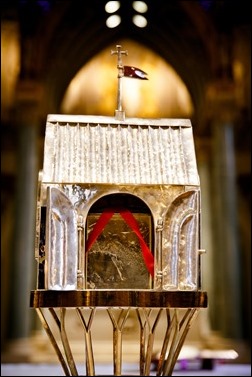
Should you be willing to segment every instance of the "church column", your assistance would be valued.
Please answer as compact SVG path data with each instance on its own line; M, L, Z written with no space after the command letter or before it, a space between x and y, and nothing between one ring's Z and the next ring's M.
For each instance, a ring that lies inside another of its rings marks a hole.
M207 291L209 304L207 309L200 311L199 315L200 323L200 334L201 338L208 342L211 335L211 328L209 311L210 311L214 297L213 282L214 278L213 263L213 251L212 216L211 205L212 201L210 184L211 180L210 169L210 161L211 143L208 138L200 138L195 138L195 142L198 170L200 179L201 193L201 248L206 251L204 252L201 257L202 290Z
M34 319L34 314L29 305L30 290L35 288L36 276L36 269L34 253L35 235L36 199L38 172L38 163L37 136L40 119L38 109L41 87L34 81L21 80L17 88L17 96L15 112L15 116L17 144L17 170L15 203L14 220L14 228L11 255L10 299L9 318L9 339L18 340L29 337Z
M40 78L41 60L43 56L43 44L37 42L41 39L37 39L40 21L43 17L44 11L39 2L23 2L18 9L20 36L20 70L16 90L15 106L13 116L16 128L17 148L17 168L14 223L14 230L11 259L12 276L10 280L9 339L17 340L29 338L35 316L29 305L30 290L35 288L35 279L36 269L34 252L35 238L36 198L38 175L38 151L37 146L38 140L37 136L40 124L40 114L42 95L42 85ZM23 344L17 347L17 352L25 352Z
M212 133L212 177L211 181L213 230L213 294L210 311L212 323L212 329L220 332L225 338L236 339L242 339L242 305L241 298L242 294L241 281L241 260L238 231L236 180L236 171L234 137L235 117L236 119L235 89L230 81L226 80L219 80L209 88L208 99L208 104L211 110L211 116L210 125Z

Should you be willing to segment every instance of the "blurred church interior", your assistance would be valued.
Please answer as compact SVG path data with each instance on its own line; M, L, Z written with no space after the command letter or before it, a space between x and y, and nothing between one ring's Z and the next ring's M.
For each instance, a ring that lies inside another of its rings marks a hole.
M1 345L2 363L49 361L54 360L50 346L34 312L29 306L30 291L36 288L36 266L34 251L36 196L38 173L42 168L45 126L47 114L113 115L116 108L117 84L116 58L110 53L118 44L129 53L123 57L124 64L138 67L148 73L148 80L125 79L123 83L123 106L127 117L160 118L189 118L192 122L202 195L202 245L206 252L202 261L202 286L208 293L209 307L200 313L188 336L187 342L209 349L234 350L238 356L236 361L250 364L251 328L251 194L250 190L251 132L251 35L249 1L215 0L175 1L157 0L133 1L127 0L115 1L95 0L91 1L50 0L36 1L1 1L1 225ZM111 342L103 328L105 320L101 317L100 341L102 345ZM78 328L73 325L73 337L78 345ZM107 357L101 351L101 362Z

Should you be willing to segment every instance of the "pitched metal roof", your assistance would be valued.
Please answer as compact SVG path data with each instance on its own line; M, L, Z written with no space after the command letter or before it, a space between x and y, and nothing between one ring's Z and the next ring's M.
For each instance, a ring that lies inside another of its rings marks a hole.
M123 121L119 121L112 117L102 116L54 115L50 113L47 118L44 151L43 182L54 183L91 183L114 184L166 184L189 185L199 185L199 183L191 122L187 119L158 119L128 118Z

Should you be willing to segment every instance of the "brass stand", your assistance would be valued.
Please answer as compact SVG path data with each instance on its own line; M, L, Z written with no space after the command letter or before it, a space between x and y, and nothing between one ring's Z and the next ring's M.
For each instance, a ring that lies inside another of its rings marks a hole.
M156 376L171 376L184 341L194 319L200 308L207 308L207 293L202 291L178 291L130 290L89 290L69 291L31 290L30 307L35 308L42 324L54 348L66 376L79 376L67 335L65 318L67 308L75 308L82 324L85 336L86 358L86 376L95 376L95 364L92 344L91 329L96 308L104 308L107 312L113 327L113 360L114 376L120 376L122 372L122 334L130 309L135 310L139 322L140 338L139 375L146 376L150 375L155 333L162 311L166 311L167 325L164 333L164 337L157 368ZM57 326L63 348L63 353L57 342L56 338L45 317L42 309L49 310ZM153 308L159 309L153 321L150 316ZM88 321L84 319L83 310L89 311ZM186 309L181 317L179 309ZM58 307L59 315L55 312Z

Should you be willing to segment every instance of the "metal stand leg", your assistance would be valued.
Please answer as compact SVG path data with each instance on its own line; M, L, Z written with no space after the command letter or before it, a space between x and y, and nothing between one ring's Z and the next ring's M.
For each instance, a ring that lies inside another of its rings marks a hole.
M66 331L65 326L65 320L66 308L60 308L60 320L58 317L54 309L53 308L49 308L49 310L53 317L58 327L61 337L62 344L64 349L69 368L72 376L78 376L77 368L76 367L71 350L68 340Z
M71 376L69 369L65 360L56 341L54 336L42 311L40 308L37 308L36 311L44 329L45 329L46 332L53 347L60 362L65 374L65 376Z
M91 308L91 313L89 317L88 323L86 325L86 322L82 312L79 308L76 308L78 314L80 318L85 331L85 335L86 355L86 372L87 376L95 376L94 358L92 344L91 331L91 327L95 312L95 308Z
M143 321L141 317L140 309L137 310L137 313L140 326L140 375L148 376L150 373L150 368L152 359L153 351L154 340L155 330L161 315L163 309L159 309L158 313L154 321L153 327L150 323L150 317L152 310L143 308L142 311L145 317ZM145 341L146 331L148 335L147 347L146 344L146 339ZM148 328L145 326L148 325Z
M188 309L184 315L181 320L179 320L178 311L177 309L174 309L173 320L172 318L171 325L167 327L167 333L163 343L168 345L162 348L162 353L163 353L160 359L160 364L158 368L158 372L157 375L163 376L167 376L172 375L176 362L182 347L187 334L191 326L193 320L197 313L197 309ZM169 350L166 360L164 362L164 350L169 348ZM171 340L170 347L169 347L169 343L172 331L173 331L173 336Z
M124 325L129 313L130 308L126 309L116 309L116 311L120 311L119 317L116 319L113 313L113 309L109 308L107 310L113 326L113 348L114 370L114 375L117 376L121 376L122 368L122 332Z

